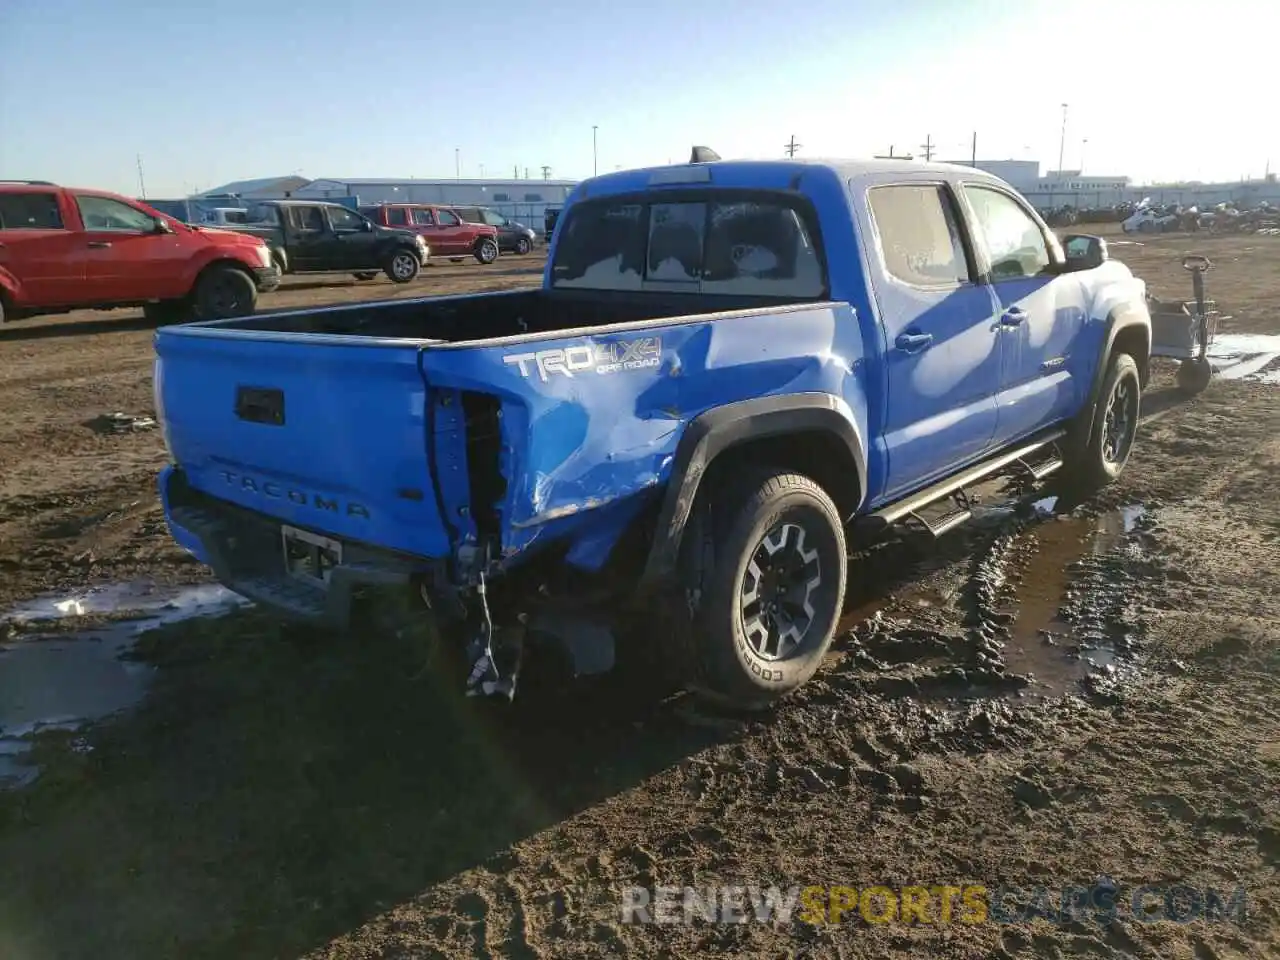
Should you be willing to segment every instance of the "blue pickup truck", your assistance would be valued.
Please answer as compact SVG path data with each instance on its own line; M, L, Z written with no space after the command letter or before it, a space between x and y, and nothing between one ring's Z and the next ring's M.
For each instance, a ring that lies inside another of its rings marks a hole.
M1021 196L997 178L967 167L907 162L722 161L698 147L690 163L597 176L576 187L558 224L540 289L377 302L165 327L156 332L155 396L170 457L159 484L172 535L232 589L285 615L338 626L401 602L453 648L470 651L468 691L511 696L524 653L553 640L582 674L611 667L615 637L640 632L690 689L742 708L766 707L810 678L832 642L847 585L847 546L907 519L939 535L970 518L967 489L1002 473L1089 490L1116 478L1130 455L1148 368L1151 329L1145 286L1092 235L1056 237Z

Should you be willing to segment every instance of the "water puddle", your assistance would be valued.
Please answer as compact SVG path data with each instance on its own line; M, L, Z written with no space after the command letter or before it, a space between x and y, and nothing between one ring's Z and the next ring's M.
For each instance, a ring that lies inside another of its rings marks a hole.
M136 704L142 699L153 671L148 665L119 659L145 630L193 617L222 615L248 602L217 584L166 588L141 582L89 588L74 595L44 596L20 605L0 618L26 627L14 640L0 645L0 788L31 782L39 772L25 761L33 734L52 729L73 729ZM41 624L53 625L63 618L107 613L133 617L73 632L40 632Z
M1280 370L1267 370L1275 361L1280 360L1280 335L1230 333L1217 335L1208 348L1208 357L1218 376L1224 379L1256 380L1269 383L1280 382Z
M1070 599L1082 564L1111 553L1144 516L1144 506L1135 503L1093 518L1065 516L1045 519L1021 537L1009 562L1021 571L1007 604L1008 614L1013 617L1003 655L1008 672L1033 676L1028 695L1056 696L1071 692L1090 675L1115 673L1117 652L1096 630L1084 630L1081 623L1064 619L1064 607ZM1036 504L1042 514L1052 510L1052 499Z

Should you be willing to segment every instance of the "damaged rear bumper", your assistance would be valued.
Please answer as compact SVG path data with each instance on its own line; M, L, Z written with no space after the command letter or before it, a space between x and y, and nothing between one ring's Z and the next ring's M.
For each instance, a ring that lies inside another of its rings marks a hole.
M342 630L351 624L355 604L375 590L402 592L406 596L418 578L431 573L430 562L346 541L342 563L328 571L327 579L301 578L286 572L281 541L281 521L213 498L189 485L180 467L168 466L160 473L159 486L167 524L175 541L212 570L219 581L232 590L287 617Z

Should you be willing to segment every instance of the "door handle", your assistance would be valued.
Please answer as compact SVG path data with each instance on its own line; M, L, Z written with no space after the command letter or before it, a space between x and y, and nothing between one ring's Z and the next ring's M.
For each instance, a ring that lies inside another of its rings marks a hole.
M96 249L108 248L112 246L111 242L107 241L90 241L86 244L89 248Z
M1027 314L1018 307L1012 307L1001 316L1000 321L1001 325L1007 327L1017 327L1027 320Z
M934 335L926 333L901 333L894 342L898 349L908 353L914 353L922 350L932 343Z

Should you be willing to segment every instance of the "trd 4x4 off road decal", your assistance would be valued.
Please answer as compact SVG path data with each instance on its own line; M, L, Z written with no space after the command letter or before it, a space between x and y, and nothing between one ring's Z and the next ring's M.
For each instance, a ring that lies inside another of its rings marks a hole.
M522 377L529 378L535 368L540 381L547 382L553 374L572 378L581 373L611 374L625 371L658 368L661 358L661 339L657 337L645 337L630 341L620 340L524 353L506 355L503 359L506 365L517 365Z

